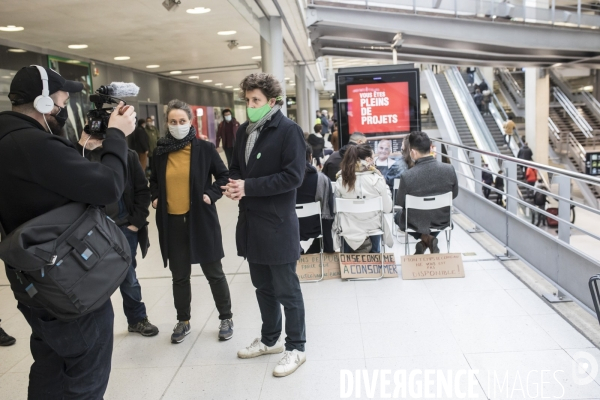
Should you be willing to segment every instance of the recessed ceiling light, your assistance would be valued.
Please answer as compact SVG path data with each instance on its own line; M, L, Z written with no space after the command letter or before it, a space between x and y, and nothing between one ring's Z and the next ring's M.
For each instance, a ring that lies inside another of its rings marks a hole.
M81 63L80 61L76 60L68 60L65 62L72 64L77 64Z
M233 35L237 33L236 31L232 30L230 31L222 31L218 32L218 35L226 36L229 35Z
M224 87L229 89L233 87L234 86L226 86Z
M286 77L285 80L290 80L290 78L288 77Z
M241 89L237 88L234 88L233 91L238 91Z
M149 69L158 68L161 66L159 65L147 65L146 68L151 68Z
M181 71L176 70L174 71L170 71L170 74L175 75L180 74L183 72Z
M199 79L199 76L190 76L187 78L192 79Z
M88 48L88 45L84 44L71 44L73 45L68 45L68 48L73 49L83 49Z
M114 57L114 60L121 61L125 60L129 60L131 58L128 56L117 56L119 57Z
M244 45L246 46L238 46L238 49L242 50L251 49L254 47L252 46Z
M208 80L203 80L204 83L209 83L213 82L213 80L207 79Z
M290 84L290 86L296 86L296 84L292 84L294 83Z
M222 83L216 83L215 86L221 86L224 84Z
M190 14L202 14L210 12L212 10L209 8L201 7L197 7L192 9L187 9L186 12Z
M5 79L9 79L12 77L10 76L3 76L1 78Z
M255 56L253 57L252 58L252 59L256 60L260 60L263 58L260 56Z
M24 30L24 27L18 27L13 25L10 25L6 26L0 26L0 31L9 32L13 32L20 31Z
M24 53L27 51L23 49L12 48L8 50L9 52L16 53Z

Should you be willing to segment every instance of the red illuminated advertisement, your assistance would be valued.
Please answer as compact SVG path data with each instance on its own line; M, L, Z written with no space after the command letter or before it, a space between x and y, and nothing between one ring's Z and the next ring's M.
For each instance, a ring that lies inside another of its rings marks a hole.
M409 86L408 82L398 82L394 83L382 83L347 85L349 132L361 132L367 134L395 132L410 132Z

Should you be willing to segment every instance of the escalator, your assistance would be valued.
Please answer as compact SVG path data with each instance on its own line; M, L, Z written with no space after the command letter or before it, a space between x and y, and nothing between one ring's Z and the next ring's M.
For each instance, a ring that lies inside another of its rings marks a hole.
M449 110L460 138L462 146L477 147L476 142L463 115L446 77L443 73L437 73L435 77L442 93L448 109Z
M501 129L492 112L492 107L490 107L490 113L483 115L482 113L482 117L500 153L504 155L511 156L515 156L511 150L507 145L505 139L503 130ZM465 83L468 83L468 75L464 70L461 74ZM476 79L475 82L480 84L480 80ZM490 89L489 82L486 82Z

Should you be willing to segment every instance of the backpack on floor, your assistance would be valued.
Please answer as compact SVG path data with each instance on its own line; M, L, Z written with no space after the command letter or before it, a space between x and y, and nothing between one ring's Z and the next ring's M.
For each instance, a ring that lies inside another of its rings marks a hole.
M130 247L124 234L116 224L105 214L104 209L79 203L70 203L39 216L23 224L7 236L1 226L0 258L9 266L8 273L15 273L29 295L58 319L66 321L78 318L99 308L109 299L125 278L131 263Z

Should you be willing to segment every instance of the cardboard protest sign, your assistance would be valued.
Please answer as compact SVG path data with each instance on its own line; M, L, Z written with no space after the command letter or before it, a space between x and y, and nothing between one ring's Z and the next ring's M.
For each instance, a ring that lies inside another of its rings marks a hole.
M303 281L320 279L321 275L321 271L320 254L306 254L302 255L297 264L296 271L300 281ZM324 276L323 280L334 279L340 279L340 268L339 253L327 253L323 255L324 267Z
M378 278L381 274L381 254L377 253L340 253L340 259L341 279L358 278ZM398 273L395 258L393 253L384 253L384 277L389 278L398 278Z
M438 253L436 254L424 254L404 256L401 259L402 278L406 280L415 279L457 278L464 278L465 274L461 253Z

